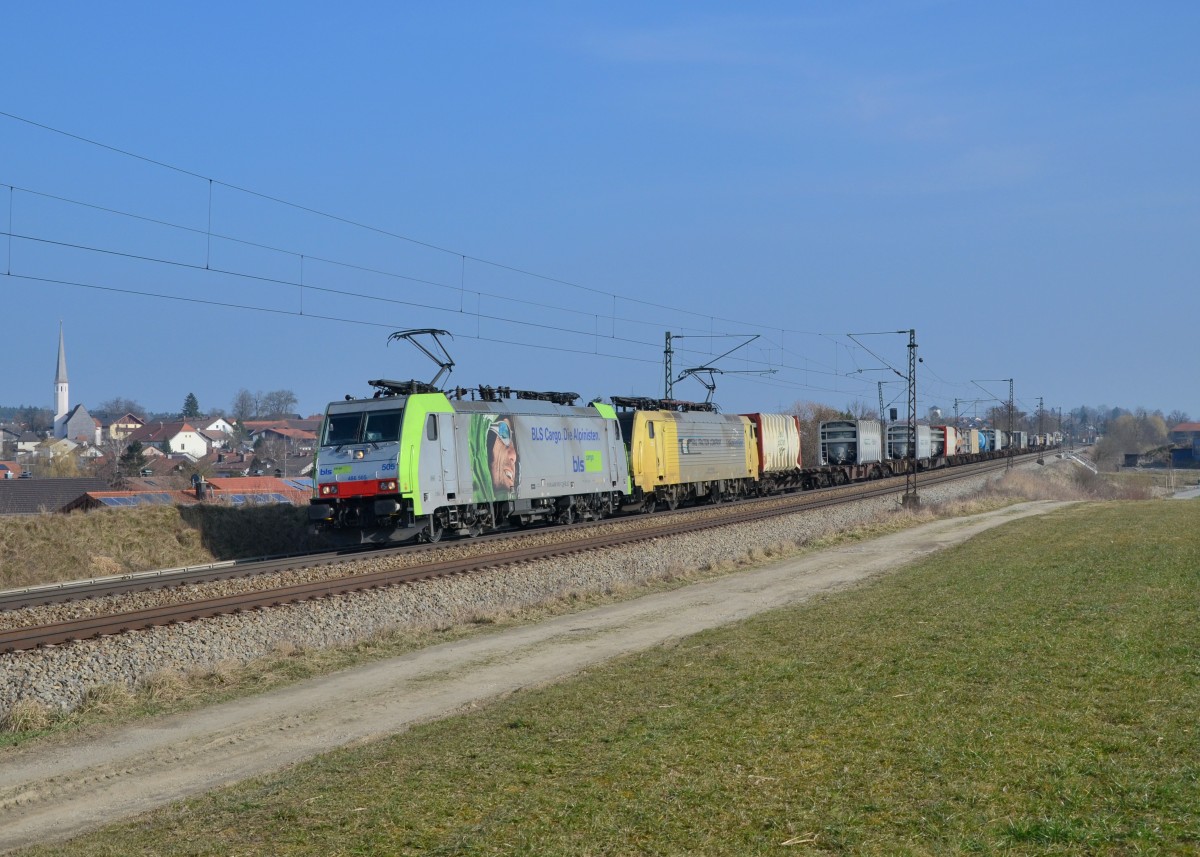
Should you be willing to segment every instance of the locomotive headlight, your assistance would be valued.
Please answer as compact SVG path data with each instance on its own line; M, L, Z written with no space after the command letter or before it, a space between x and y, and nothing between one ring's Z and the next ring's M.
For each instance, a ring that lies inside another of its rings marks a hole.
M336 484L324 484L320 486L320 493L324 496L335 495L339 492Z
M395 480L385 480L379 482L379 490L384 492L396 490L397 484Z
M365 452L364 450L354 450L354 459L360 460L364 458Z

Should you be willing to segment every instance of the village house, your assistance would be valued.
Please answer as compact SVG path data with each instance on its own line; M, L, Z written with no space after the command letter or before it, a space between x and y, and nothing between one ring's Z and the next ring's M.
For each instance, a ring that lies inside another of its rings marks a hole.
M145 425L144 421L131 413L127 413L121 416L111 420L104 425L103 436L108 439L120 441L125 439L131 434Z
M180 421L178 422L152 422L131 433L127 438L128 442L139 442L145 447L154 447L165 453L175 452L189 454L194 460L208 455L212 441L190 422Z

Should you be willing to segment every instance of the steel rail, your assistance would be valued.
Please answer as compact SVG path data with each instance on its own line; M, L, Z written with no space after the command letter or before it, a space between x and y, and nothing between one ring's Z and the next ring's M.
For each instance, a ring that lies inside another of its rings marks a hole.
M177 586L256 576L261 574L349 562L370 552L371 548L342 548L337 550L295 554L285 556L221 561L205 564L70 581L65 581L0 591L0 613L27 608L108 596L150 591ZM430 546L410 546L409 549L420 550Z
M418 553L435 551L444 545L408 544L386 546L344 547L332 550L275 557L221 561L199 565L37 585L0 591L0 613L48 605L240 578L248 578L264 574L350 562L365 556L385 557L398 553ZM501 540L521 535L522 530L492 533L469 541L474 544L494 540ZM957 477L980 472L975 468L988 467L990 461L954 468ZM817 490L853 493L855 487L866 482ZM581 528L614 522L614 518L575 525ZM927 483L944 470L926 471L922 481ZM793 493L752 499L758 501L798 496ZM678 510L675 514L686 514L696 510L696 506ZM802 499L797 505L803 510L806 501ZM808 497L818 492L809 491L801 496ZM890 484L886 479L871 484Z
M853 501L903 493L903 476L804 493L801 502L789 504L756 504L748 507L730 506L731 513L716 519L685 515L664 516L661 524L591 535L556 544L512 548L479 556L427 562L419 567L378 571L226 596L184 602L107 615L98 615L45 625L22 627L0 631L0 652L4 653L57 645L90 638L244 612L448 576L471 573L521 563L653 540L700 530L726 526L802 512ZM945 471L927 471L923 483L927 485L956 480L1006 468L1003 459Z

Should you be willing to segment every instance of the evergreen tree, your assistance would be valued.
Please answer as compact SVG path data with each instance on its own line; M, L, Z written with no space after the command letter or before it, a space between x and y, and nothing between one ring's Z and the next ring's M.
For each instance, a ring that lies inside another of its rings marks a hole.
M181 414L182 420L198 419L201 415L197 398L193 393L189 392L186 396Z
M132 476L138 476L146 464L146 460L141 442L135 440L130 443L119 459L119 467L121 475Z

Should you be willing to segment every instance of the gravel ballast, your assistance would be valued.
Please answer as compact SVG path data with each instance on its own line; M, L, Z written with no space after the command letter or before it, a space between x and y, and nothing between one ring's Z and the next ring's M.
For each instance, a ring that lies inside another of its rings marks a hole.
M604 593L678 575L681 571L719 568L783 546L789 548L878 519L882 513L898 509L898 496L857 501L826 509L789 515L754 523L725 526L645 543L498 569L474 575L433 580L279 607L271 610L215 618L0 657L0 721L19 701L32 701L59 712L76 710L92 690L114 684L131 690L155 674L206 671L231 663L243 664L293 649L317 650L348 645L391 631L448 627L493 614L545 605L573 594ZM928 505L977 495L992 476L978 476L920 489L922 502Z

